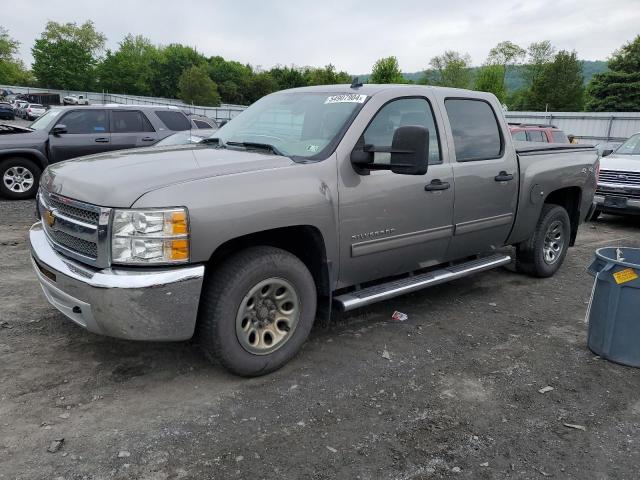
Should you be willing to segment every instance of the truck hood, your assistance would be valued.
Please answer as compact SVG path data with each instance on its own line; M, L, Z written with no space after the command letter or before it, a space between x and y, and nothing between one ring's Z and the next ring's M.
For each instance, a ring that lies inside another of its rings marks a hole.
M96 205L111 207L129 207L143 194L165 186L210 177L285 167L294 164L290 158L266 153L219 149L209 146L187 146L155 147L93 155L65 161L48 167L42 176L41 187L64 196Z
M607 156L600 159L600 166L601 170L627 171L628 172L640 172L640 155L619 155L614 154Z

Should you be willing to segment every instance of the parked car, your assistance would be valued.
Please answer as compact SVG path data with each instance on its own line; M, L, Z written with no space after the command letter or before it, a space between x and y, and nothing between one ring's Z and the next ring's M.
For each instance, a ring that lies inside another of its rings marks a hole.
M603 151L603 156L600 167L597 190L594 200L596 207L592 219L597 219L602 212L610 214L623 215L640 215L640 132L629 138L613 152L609 149Z
M594 145L597 151L599 156L607 156L616 150L624 142L605 142L599 143Z
M14 107L15 115L21 118L23 118L24 113L24 109L28 104L28 102L22 100L18 100L14 103Z
M195 128L202 129L217 129L219 126L215 120L208 117L199 115L191 114L189 116Z
M570 143L568 137L564 132L553 125L542 124L509 123L509 129L514 140L519 141L539 142L548 143Z
M12 105L8 102L0 102L0 119L10 120L14 120L15 118L15 113L14 113Z
M66 105L89 105L89 100L83 95L69 95L71 96L67 96L63 97L63 104Z
M3 180L0 184L0 196L12 199L30 198L35 196L41 172L50 164L75 157L108 151L149 146L177 131L191 129L191 123L187 116L179 110L156 106L137 107L121 106L114 107L90 106L89 108L65 107L54 107L47 111L27 129L4 130L10 132L0 135L0 176Z
M24 118L31 121L36 119L43 115L46 111L46 109L43 105L30 103L32 104L27 104L24 108Z
M201 144L163 149L148 149L91 156L49 166L43 174L38 199L39 220L29 233L35 272L48 300L76 323L93 332L127 339L164 341L189 339L197 329L204 353L239 375L261 375L281 367L295 355L308 335L315 318L328 319L332 306L345 311L512 262L511 255L498 248L515 244L517 270L539 277L552 276L560 267L582 221L592 212L598 157L593 147L533 144L514 146L498 100L490 93L433 87L353 84L311 87L282 91L263 97Z
M165 138L154 145L156 147L161 147L179 145L195 144L200 143L204 140L209 137L217 131L217 129L200 129L196 130L191 130L175 133Z

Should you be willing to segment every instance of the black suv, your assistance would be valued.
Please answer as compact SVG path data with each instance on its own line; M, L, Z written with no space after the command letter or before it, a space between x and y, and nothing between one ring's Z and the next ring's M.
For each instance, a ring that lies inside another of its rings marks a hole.
M9 125L0 125L0 196L11 199L22 199L34 197L37 191L40 175L48 164L76 157L109 151L150 146L177 131L189 130L194 127L188 116L176 108L155 106L93 105L81 107L53 107L28 127L21 127Z

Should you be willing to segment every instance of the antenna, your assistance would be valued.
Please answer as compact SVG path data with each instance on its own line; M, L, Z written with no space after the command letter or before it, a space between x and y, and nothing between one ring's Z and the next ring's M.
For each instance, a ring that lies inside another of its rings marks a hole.
M352 82L350 88L357 89L355 88L359 88L363 86L363 83L359 81L359 77L355 76L352 78Z

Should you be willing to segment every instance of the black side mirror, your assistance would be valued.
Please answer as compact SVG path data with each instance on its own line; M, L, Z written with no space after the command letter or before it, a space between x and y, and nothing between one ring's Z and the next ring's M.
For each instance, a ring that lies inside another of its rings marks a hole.
M371 145L365 145L362 139L350 155L351 163L358 174L365 175L371 170L390 170L394 173L409 175L423 175L427 172L428 166L429 132L427 128L419 126L402 126L395 130L391 147L378 147ZM390 164L374 164L374 156L375 152L384 153L390 153Z
M51 132L55 135L58 135L63 134L67 132L67 128L66 125L62 124L56 124L53 128Z
M604 157L611 155L613 153L613 149L604 149L601 156Z
M228 122L228 120L222 120L217 122L218 123L218 127L221 127L227 124Z

